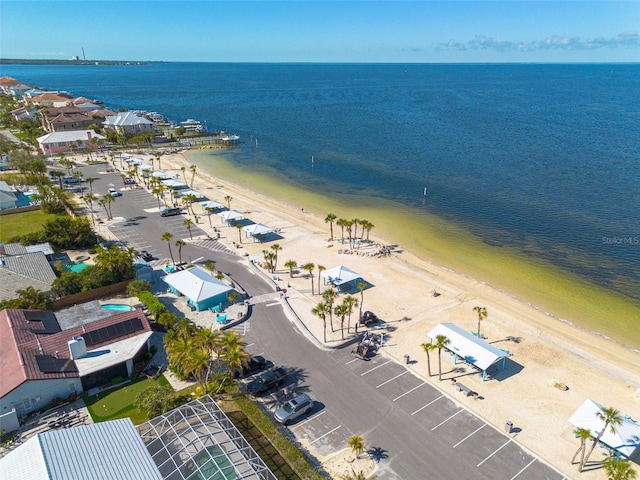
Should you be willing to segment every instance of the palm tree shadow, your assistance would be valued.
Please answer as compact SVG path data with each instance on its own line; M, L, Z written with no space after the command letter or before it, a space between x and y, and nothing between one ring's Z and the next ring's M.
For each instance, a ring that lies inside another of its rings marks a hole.
M381 459L382 460L388 458L388 454L386 450L380 447L373 447L367 450L367 454L377 463L379 463Z

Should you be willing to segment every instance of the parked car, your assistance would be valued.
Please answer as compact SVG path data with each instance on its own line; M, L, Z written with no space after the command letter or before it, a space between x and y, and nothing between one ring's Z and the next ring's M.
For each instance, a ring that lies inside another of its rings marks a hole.
M121 196L122 194L114 188L110 187L109 189L108 187L108 194L115 197Z
M288 373L282 368L276 368L260 375L250 382L247 386L247 390L250 395L257 396L275 387L282 386L288 377Z
M313 409L314 401L306 394L302 394L295 397L276 410L274 417L277 422L287 425L294 420L303 415L308 413Z
M161 217L165 217L178 215L182 213L180 208L164 208L160 213Z
M141 255L142 259L148 262L152 261L154 260L154 256L152 254L145 250L142 250L140 253L140 257Z
M260 356L252 356L248 363L242 367L242 372L234 372L234 375L236 378L241 377L245 377L263 370L267 367L267 362L264 357Z
M363 325L367 326L367 327L374 323L378 322L378 318L373 312L369 311L364 311L360 319L360 324Z
M77 177L64 177L63 180L63 184L76 184L81 183L82 179Z

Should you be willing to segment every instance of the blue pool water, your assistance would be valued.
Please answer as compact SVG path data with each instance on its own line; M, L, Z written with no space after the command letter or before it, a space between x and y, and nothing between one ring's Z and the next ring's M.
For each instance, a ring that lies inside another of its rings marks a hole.
M102 305L102 309L110 310L123 311L130 311L134 309L131 306L127 305L119 304L104 304L106 305Z

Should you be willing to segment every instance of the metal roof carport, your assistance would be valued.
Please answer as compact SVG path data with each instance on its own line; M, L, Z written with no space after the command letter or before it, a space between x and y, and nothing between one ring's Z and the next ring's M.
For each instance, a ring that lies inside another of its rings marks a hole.
M482 371L482 380L486 381L486 372L488 368L502 360L501 370L504 370L506 359L509 355L507 351L497 348L478 338L472 334L451 323L440 323L427 334L433 344L438 335L443 335L447 337L450 342L445 348L454 354L454 363L455 365L459 357Z

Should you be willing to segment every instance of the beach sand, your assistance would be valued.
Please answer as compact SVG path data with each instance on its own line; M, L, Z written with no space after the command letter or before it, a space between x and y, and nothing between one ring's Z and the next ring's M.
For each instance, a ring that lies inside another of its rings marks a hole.
M329 225L299 205L293 206L198 171L195 184L207 198L226 204L225 196L232 196L231 208L242 212L253 221L281 231L276 285L287 289L288 302L318 344L322 338L322 322L309 312L319 301L317 268L314 272L315 295L311 294L311 281L302 270L291 276L283 263L292 258L299 265L310 262L330 268L343 265L359 273L372 287L363 292L364 309L373 311L384 321L372 330L385 334L385 344L378 353L404 363L405 354L412 360L408 368L500 430L508 419L514 423L513 440L571 478L597 479L605 477L600 468L578 474L576 465L571 465L570 460L579 445L566 419L588 398L640 420L640 353L558 319L502 290L481 281L424 260L397 246L391 246L393 254L383 257L339 254L345 246L329 240ZM451 322L469 331L477 329L477 316L473 310L474 306L485 306L489 314L480 327L489 342L510 352L506 372L486 382L468 367L454 368L451 356L443 354L443 381L439 383L437 373L437 353L431 353L432 376L428 377L426 356L419 344L428 341L427 332L438 323ZM172 175L182 172L179 167L191 165L182 154L162 156L162 168ZM262 251L274 243L252 243L243 236L242 254L247 253L246 259L262 259ZM237 229L222 226L216 215L211 222L221 229L221 241L231 245L239 240ZM451 378L456 378L481 395L479 399L464 396L454 388ZM328 331L328 347L340 344L340 329L335 332ZM374 230L370 237L377 244L390 246L390 242L376 236ZM211 232L208 219L201 217L199 227ZM553 381L567 385L568 391L553 387ZM361 251L374 251L376 247L362 245ZM592 460L604 458L595 450ZM334 227L334 236L339 236L339 228Z

